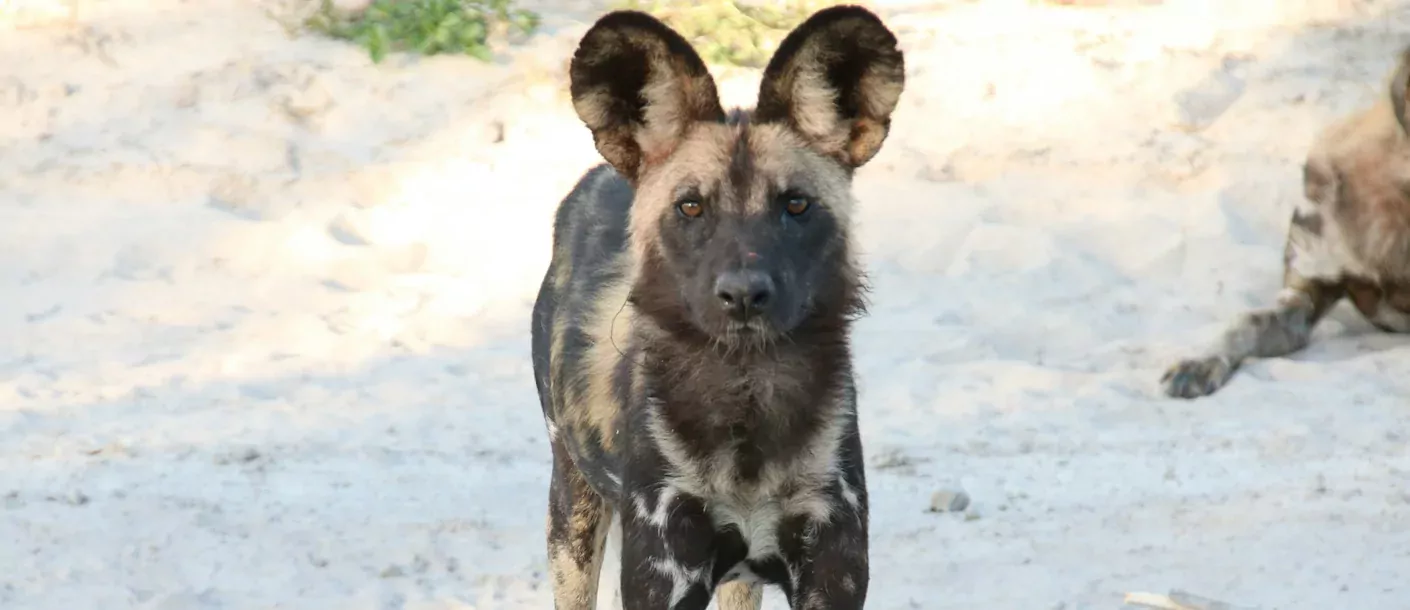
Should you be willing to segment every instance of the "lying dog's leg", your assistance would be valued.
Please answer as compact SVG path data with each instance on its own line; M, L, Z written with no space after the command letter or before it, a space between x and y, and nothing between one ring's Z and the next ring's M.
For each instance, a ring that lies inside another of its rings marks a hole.
M1182 360L1167 370L1161 380L1167 395L1174 397L1193 398L1212 394L1224 385L1246 358L1253 357L1267 358L1286 355L1306 347L1313 328L1346 292L1342 282L1311 281L1291 276L1279 295L1276 306L1244 313L1226 329L1216 347L1199 357Z
M606 536L611 522L612 509L588 484L574 464L559 440L552 443L554 463L548 505L547 541L550 570L554 581L555 610L594 610Z
M763 586L759 584L752 584L742 581L733 581L720 586L716 594L716 599L719 610L760 610L762 603Z

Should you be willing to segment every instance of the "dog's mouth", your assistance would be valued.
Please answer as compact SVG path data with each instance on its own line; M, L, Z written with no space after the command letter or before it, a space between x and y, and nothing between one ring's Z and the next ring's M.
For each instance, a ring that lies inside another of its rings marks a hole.
M726 323L725 334L730 335L752 336L758 334L764 334L770 332L770 328L763 320L757 319L753 319L745 321L730 321Z
M726 330L727 334L731 334L748 335L763 332L761 325L751 322L747 323L731 323Z
M731 321L726 323L720 333L716 335L715 341L716 347L727 353L752 352L762 352L767 350L779 340L780 334L764 320L755 319L746 321Z

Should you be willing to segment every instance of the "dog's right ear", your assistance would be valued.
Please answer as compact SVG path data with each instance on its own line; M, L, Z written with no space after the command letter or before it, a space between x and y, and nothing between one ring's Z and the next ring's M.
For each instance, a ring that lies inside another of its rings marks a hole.
M755 118L759 122L783 122L817 150L851 168L861 167L879 151L889 132L892 116L905 85L904 57L896 37L877 15L862 7L853 5L834 5L814 13L784 38L763 72Z
M678 145L694 121L723 121L724 115L713 79L701 58L683 37L653 16L637 11L615 11L599 19L583 36L570 65L570 91L575 111L592 133L597 150L620 173L634 184L645 168L666 158Z

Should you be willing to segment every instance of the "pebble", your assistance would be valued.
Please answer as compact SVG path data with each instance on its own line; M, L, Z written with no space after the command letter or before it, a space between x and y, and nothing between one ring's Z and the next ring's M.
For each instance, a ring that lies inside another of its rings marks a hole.
M963 491L947 490L941 490L933 493L931 499L929 512L943 513L948 512L960 512L965 510L969 506L970 500L969 496Z
M66 493L61 497L53 499L63 502L72 506L81 506L85 505L89 502L90 498L80 490L74 489Z

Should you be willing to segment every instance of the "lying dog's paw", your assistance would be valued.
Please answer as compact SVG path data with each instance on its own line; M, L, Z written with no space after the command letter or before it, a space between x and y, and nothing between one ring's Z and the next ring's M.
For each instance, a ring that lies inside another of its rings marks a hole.
M1186 359L1169 368L1160 379L1166 394L1172 397L1187 398L1195 398L1212 394L1222 387L1232 375L1233 367L1227 358L1220 357L1209 357L1197 359Z

